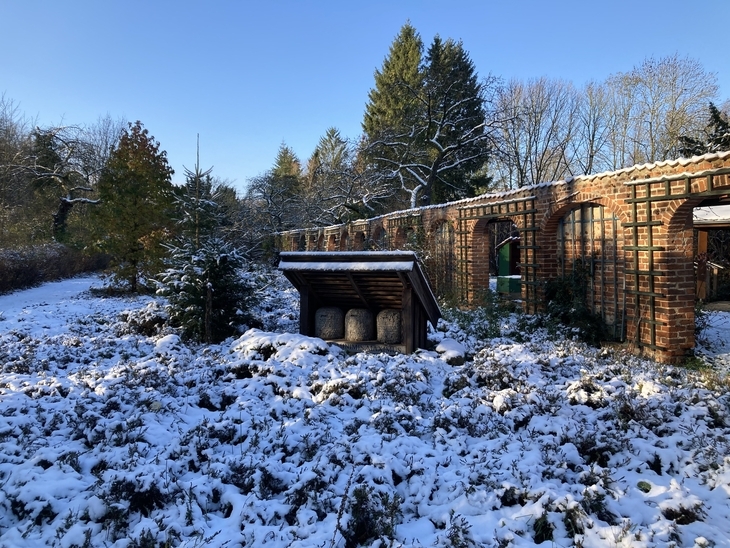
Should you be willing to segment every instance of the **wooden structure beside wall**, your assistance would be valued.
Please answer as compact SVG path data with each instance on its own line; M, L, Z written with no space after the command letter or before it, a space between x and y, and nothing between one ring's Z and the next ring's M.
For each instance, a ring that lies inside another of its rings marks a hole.
M365 341L332 340L337 344L351 351L368 350L410 353L426 346L427 322L435 326L441 315L437 302L412 250L383 252L281 252L279 268L300 293L300 333L309 336L318 336L315 327L315 316L319 308L336 307L345 311L356 309L367 309L375 317L380 312L386 310L399 310L401 319L401 340L397 343L385 343L376 339Z

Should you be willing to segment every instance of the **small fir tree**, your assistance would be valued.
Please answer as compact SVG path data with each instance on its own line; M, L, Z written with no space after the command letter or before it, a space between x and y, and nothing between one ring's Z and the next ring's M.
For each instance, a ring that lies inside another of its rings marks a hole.
M172 325L180 328L187 339L209 343L218 342L234 334L240 325L250 321L248 311L254 288L244 274L245 260L231 245L216 237L206 237L198 248L190 238L179 246L171 247L170 266L160 277L161 281L158 293L168 299L168 311Z
M250 320L247 312L253 289L244 271L246 263L241 253L221 237L221 228L224 222L224 217L218 204L211 174L212 168L202 172L198 161L194 170L186 170L186 184L177 191L176 198L180 234L177 243L166 246L170 252L167 263L168 267L161 275L158 293L168 298L168 312L172 325L180 328L187 339L208 343L218 342L235 333L238 326Z

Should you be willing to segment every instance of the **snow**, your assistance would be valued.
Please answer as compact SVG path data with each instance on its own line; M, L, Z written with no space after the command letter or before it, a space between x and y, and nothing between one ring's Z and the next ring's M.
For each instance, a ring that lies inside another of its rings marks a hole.
M294 262L282 260L279 265L279 269L287 271L304 271L351 272L369 272L373 271L394 272L409 272L413 270L415 262L413 260L409 261L357 262L358 261L329 262L325 261L321 262L314 261L310 262Z
M730 205L718 205L720 206L704 207L698 207L693 209L693 218L695 225L725 224L730 223Z
M443 337L436 347L436 351L441 354L443 359L449 363L453 360L458 359L463 359L466 354L465 346L453 339Z
M264 326L216 346L188 345L170 328L150 333L147 321L163 313L163 303L152 297L112 298L88 291L101 282L95 277L77 278L3 296L0 304L0 547L105 546L321 547L530 546L730 546L730 398L726 373L730 360L730 313L711 312L697 352L716 369L696 371L645 361L614 348L595 349L568 338L564 331L513 315L504 317L500 336L486 341L443 319L430 335L434 348L409 355L359 354L351 356L319 339L285 332L296 328L296 292L274 271L256 312ZM458 350L467 359L462 366L447 365L447 354Z

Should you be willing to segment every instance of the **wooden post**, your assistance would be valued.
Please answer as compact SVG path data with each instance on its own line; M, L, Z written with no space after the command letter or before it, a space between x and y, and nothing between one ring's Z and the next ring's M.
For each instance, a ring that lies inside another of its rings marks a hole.
M708 296L708 287L707 280L708 276L707 261L706 262L708 246L708 232L704 230L698 230L697 233L697 255L700 259L698 262L696 273L696 296L698 299L705 300Z
M304 335L311 336L315 335L314 317L316 310L309 289L305 286L300 288L300 333Z
M407 354L414 352L416 342L414 339L414 322L413 289L408 285L404 285L402 297L402 335Z

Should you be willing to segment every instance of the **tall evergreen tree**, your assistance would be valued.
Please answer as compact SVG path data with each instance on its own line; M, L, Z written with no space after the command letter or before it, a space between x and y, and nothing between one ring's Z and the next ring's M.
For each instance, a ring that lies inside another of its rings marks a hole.
M423 43L417 31L410 23L406 23L392 44L380 70L375 70L375 86L370 92L363 123L363 129L366 135L372 138L386 131L400 132L408 129L423 107L420 96L424 77L422 70Z
M291 148L283 143L279 149L272 169L264 174L253 179L249 184L248 199L255 204L268 233L293 228L301 225L302 218L301 187L302 180L301 163Z
M490 138L486 128L486 115L484 105L484 85L479 82L475 66L461 43L450 39L444 42L437 36L428 50L424 71L426 76L424 93L426 98L428 128L426 132L430 163L423 173L426 183L424 198L427 203L439 203L471 195L487 181L478 173L485 163L490 146Z
M178 222L182 229L184 238L189 239L195 248L199 248L202 240L211 234L221 222L219 208L214 196L214 183L211 174L212 168L203 172L197 162L194 170L185 169L186 182L180 189L176 189L176 198Z
M221 198L230 199L229 188L219 193L210 169L202 172L198 154L194 170L185 169L186 184L176 190L177 222L181 230L174 244L164 244L170 253L166 261L167 269L159 275L158 294L167 297L167 308L171 324L181 329L182 333L188 338L209 343L218 341L234 333L239 325L249 319L247 312L252 286L244 272L246 262L243 255L229 242L223 239L223 226L225 222L225 208L218 203Z
M363 123L367 144L366 155L381 177L388 179L400 192L401 201L392 205L396 207L426 205L472 195L487 183L483 170L490 147L491 135L486 125L485 97L488 85L480 82L473 63L461 43L436 37L423 58L423 47L420 38L411 25L406 23L394 42L381 70L375 73L376 85L370 93Z
M115 281L126 283L130 291L138 292L138 283L141 277L155 274L160 271L164 250L161 243L169 238L173 225L173 194L171 180L173 171L168 163L166 153L138 120L124 132L112 152L99 180L98 189L101 204L94 211L99 232L97 241L101 251L110 255L113 261Z

